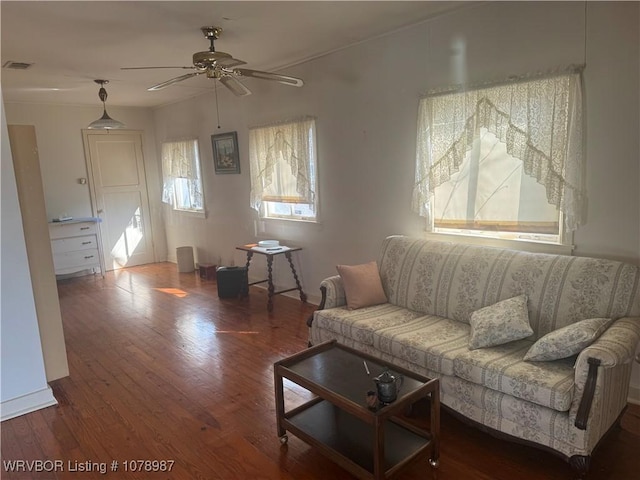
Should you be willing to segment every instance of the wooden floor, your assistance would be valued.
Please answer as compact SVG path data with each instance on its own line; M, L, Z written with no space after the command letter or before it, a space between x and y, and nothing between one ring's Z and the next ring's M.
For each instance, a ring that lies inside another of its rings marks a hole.
M59 405L1 423L2 479L352 479L350 475L290 434L289 446L281 447L276 436L272 364L281 358L306 348L307 338L305 320L314 307L286 297L276 296L273 314L266 314L266 291L252 287L249 299L218 300L215 282L202 280L194 274L177 274L175 265L166 263L127 269L116 273L65 280L58 283L71 375L52 384ZM465 425L443 412L440 469L432 471L426 460L414 463L398 478L451 480L468 479L514 480L574 478L567 463L550 454L497 439ZM619 429L615 430L594 456L590 479L636 479L640 470L640 407L630 406ZM9 460L60 460L65 472L9 473L6 467ZM308 393L287 383L286 401L288 406L304 401ZM143 469L167 468L172 464L171 472L147 472ZM149 461L140 472L138 460ZM118 461L118 471L111 471L113 461ZM104 465L109 470L103 475L100 470Z

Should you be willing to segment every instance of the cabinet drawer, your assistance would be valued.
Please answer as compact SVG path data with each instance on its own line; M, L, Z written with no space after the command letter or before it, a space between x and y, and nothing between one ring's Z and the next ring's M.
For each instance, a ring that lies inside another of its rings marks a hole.
M97 228L95 222L61 223L49 223L50 238L53 240L68 237L82 236L97 233Z
M89 250L82 250L63 253L55 254L53 258L56 272L69 268L80 267L90 268L99 267L99 255L97 249L93 249Z
M52 251L54 255L57 254L81 250L97 249L97 237L94 235L88 235L86 236L74 237L52 240Z

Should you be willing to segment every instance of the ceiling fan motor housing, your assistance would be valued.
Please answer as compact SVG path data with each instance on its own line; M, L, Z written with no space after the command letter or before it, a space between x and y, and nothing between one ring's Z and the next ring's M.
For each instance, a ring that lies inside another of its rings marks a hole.
M213 66L218 61L222 59L230 59L234 58L229 54L224 52L216 52L204 51L202 52L198 52L193 55L193 63L195 67L200 68L207 68Z

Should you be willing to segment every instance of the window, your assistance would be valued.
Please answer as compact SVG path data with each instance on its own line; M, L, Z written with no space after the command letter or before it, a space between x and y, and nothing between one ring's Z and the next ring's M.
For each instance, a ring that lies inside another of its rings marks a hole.
M251 175L251 206L260 213L262 217L295 220L317 221L317 186L315 120L311 118L305 118L301 120L250 129L250 143L249 147Z
M203 192L198 144L197 139L182 141L162 143L162 160L163 188L162 201L173 206L174 210L191 212L204 213Z
M413 195L413 209L427 219L427 230L436 232L561 243L565 240L563 234L573 231L582 221L584 196L582 192L582 127L580 73L570 73L454 93L434 94L423 98L420 103L418 123L416 178Z
M524 171L524 163L507 152L507 146L485 128L480 128L479 138L474 139L472 147L467 153L457 172L452 174L450 180L435 188L433 193L434 203L433 231L439 233L455 233L483 235L497 235L503 238L512 238L545 241L560 243L560 212L555 206L548 203L545 188Z

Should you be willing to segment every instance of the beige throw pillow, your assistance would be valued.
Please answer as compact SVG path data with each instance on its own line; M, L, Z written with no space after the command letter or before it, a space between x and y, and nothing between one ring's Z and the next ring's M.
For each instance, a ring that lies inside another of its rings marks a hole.
M546 334L533 344L524 357L524 361L551 361L569 357L578 353L595 341L608 327L611 322L610 318L593 318L591 319L582 320Z
M343 281L347 303L347 307L351 310L381 304L387 302L387 298L383 289L380 278L377 263L373 261L365 264L351 266L345 265L337 265L337 270Z
M524 338L534 334L529 322L527 304L527 296L523 295L504 300L492 305L473 312L470 319L471 330L469 344L470 350L500 345Z

